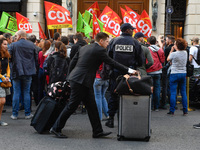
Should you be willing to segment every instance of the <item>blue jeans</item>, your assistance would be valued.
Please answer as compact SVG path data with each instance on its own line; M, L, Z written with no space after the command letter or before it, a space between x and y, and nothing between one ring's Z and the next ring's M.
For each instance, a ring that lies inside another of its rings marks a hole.
M102 108L103 110L103 111L106 117L108 117L108 105L107 101L105 97L105 94L108 88L109 84L108 80L103 80L99 78L96 78L94 84L94 90L95 98L99 114L100 120L102 120Z
M12 105L13 109L12 112L13 116L18 116L19 106L20 95L21 91L24 99L24 103L25 115L26 116L30 115L31 112L30 107L31 102L30 93L30 89L32 80L32 76L20 76L20 77L13 79L13 101Z
M160 104L160 90L161 92L160 85L160 81L161 75L159 74L147 74L150 75L152 77L153 81L153 87L152 102L152 106L154 109L158 109Z
M170 101L170 111L173 112L175 111L176 102L177 90L177 86L179 83L180 87L180 90L182 98L183 111L185 114L188 110L187 109L187 102L186 87L186 73L178 73L176 74L171 74L170 77L170 94L171 92Z
M45 82L45 79L44 72L42 68L39 68L38 79L38 104L45 95L44 96L45 91L44 93Z

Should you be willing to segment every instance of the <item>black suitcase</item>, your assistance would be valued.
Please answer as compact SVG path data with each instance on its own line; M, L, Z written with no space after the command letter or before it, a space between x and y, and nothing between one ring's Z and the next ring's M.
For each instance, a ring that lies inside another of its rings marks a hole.
M31 121L31 126L33 126L38 133L41 133L48 130L52 127L56 120L59 115L65 106L66 103L63 101L58 102L51 98L52 97L47 96L43 98L39 104L37 109L34 115L34 116Z

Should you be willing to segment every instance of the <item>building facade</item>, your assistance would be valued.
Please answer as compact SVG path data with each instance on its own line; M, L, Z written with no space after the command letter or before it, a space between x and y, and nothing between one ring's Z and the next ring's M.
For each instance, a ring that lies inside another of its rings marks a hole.
M13 16L15 11L19 12L28 18L33 27L33 34L35 34L38 38L39 36L38 21L40 23L47 36L52 37L53 33L58 31L65 35L76 33L77 15L79 11L82 13L91 5L97 0L46 0L61 5L69 10L70 9L72 13L73 29L49 30L47 29L45 16L44 5L44 0L0 0L0 12L5 11L11 13ZM195 36L200 37L200 9L198 9L200 6L200 0L177 0L170 3L173 7L173 13L171 16L171 34L175 36L176 38L181 37L185 38L190 45L190 39ZM128 6L138 13L140 14L145 9L149 15L150 19L152 19L153 11L153 5L156 1L158 6L156 25L156 31L153 31L151 34L157 37L160 35L165 35L166 23L166 12L167 0L98 0L98 2L101 12L107 4L112 9L121 17L120 7L125 8L124 5Z

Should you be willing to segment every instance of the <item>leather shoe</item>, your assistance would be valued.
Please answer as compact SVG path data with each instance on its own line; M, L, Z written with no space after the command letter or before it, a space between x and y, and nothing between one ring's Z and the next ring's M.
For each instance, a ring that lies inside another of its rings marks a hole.
M49 132L55 135L56 135L57 138L68 138L68 137L60 132L56 132L52 127Z
M93 138L98 138L107 136L111 134L113 132L99 132L101 133L93 134Z

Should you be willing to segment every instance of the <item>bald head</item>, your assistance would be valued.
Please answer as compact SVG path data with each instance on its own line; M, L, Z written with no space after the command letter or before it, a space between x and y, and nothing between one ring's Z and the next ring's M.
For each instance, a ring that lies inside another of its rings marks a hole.
M24 38L26 39L26 32L24 30L20 30L16 32L17 38L17 40L21 40L19 39Z

